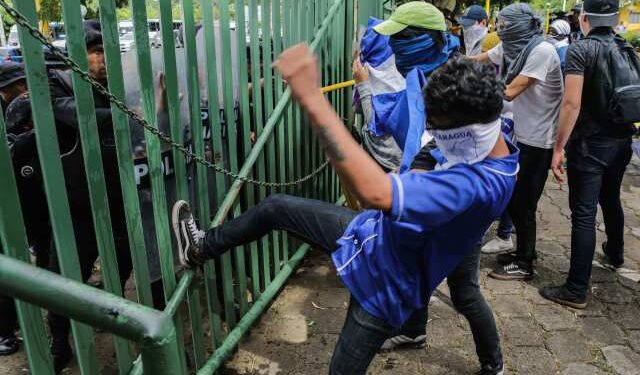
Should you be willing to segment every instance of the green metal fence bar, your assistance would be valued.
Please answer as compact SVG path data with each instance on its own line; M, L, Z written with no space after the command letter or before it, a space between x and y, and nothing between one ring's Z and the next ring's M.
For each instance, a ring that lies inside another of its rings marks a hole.
M89 84L83 80L79 75L74 73L72 77L76 108L76 114L79 127L84 164L91 205L97 246L100 257L101 271L105 289L109 292L119 295L123 294L115 251L115 246L107 196L101 153L101 149L92 90ZM88 70L87 55L79 0L69 0L62 4L66 35L70 38L67 47L69 55L84 70ZM121 338L114 338L116 356L120 372L127 372L131 366L132 356L127 342Z
M218 68L216 58L216 42L214 28L213 0L201 0L201 6L203 18L206 61L207 67L206 73L208 106L210 133L210 143L212 158L216 160L218 154L221 163L224 159L224 152L221 139L222 131L219 114L218 75L217 77ZM218 292L218 285L215 262L208 262L204 268L205 287L207 298L207 304L209 315L210 325L212 329L212 343L214 348L220 345L222 341L221 319L220 314L221 310ZM215 203L216 207L220 204L224 196L225 186L223 176L215 173L213 177L215 186Z
M18 196L18 191L8 147L6 142L0 142L0 175L6 176L0 186L0 252L24 262L29 262L29 256L23 217ZM42 313L39 307L24 302L19 300L15 300L15 305L22 334L28 361L32 372L36 374L53 374L52 360L48 346L45 327L42 318ZM5 127L3 113L0 117L0 139L6 139Z
M286 115L280 117L281 118L278 124L278 132L275 146L276 158L270 162L274 163L274 169L277 175L277 180L284 181L287 179L286 168L286 126ZM270 51L274 59L278 57L282 50L283 35L282 24L282 0L272 0L271 15L272 34ZM264 65L272 74L273 79L275 83L273 90L275 94L274 103L279 101L284 90L281 78L278 73L270 69L270 66ZM279 236L281 240L281 254L284 259L289 245L288 235L284 232L280 232ZM274 259L274 276L280 272L281 262L279 258L277 262ZM269 114L274 113L270 110ZM270 174L270 177L276 178Z
M303 130L303 114L302 114L299 106L294 103L292 106L294 110L294 117L293 121L294 137L293 148L294 146L295 166L296 176L304 175L304 157L302 154L302 142L303 138L302 134ZM304 14L301 8L304 6L305 1L294 1L292 21L293 20L291 35L292 45L303 41L303 36L302 32L304 21ZM297 187L296 195L302 195L305 193L304 184Z
M168 214L161 158L159 139L145 129L146 153L151 183L156 239L160 258L160 262L165 298L169 299L175 290L176 284L172 243L168 221ZM143 116L148 123L157 128L157 119L155 105L155 99L148 32L148 25L144 0L133 0L131 6L134 29L134 35L137 51L137 61ZM176 314L174 321L178 343L182 351L184 350L182 331L182 318ZM184 356L180 356L180 367L186 370L186 362Z
M251 91L252 110L253 122L256 136L261 133L264 125L263 116L263 92L261 82L262 75L260 67L260 42L258 32L258 26L262 27L264 38L264 26L269 23L262 20L262 25L259 24L258 9L258 4L256 0L249 0L248 5L249 9L248 20L250 43L250 73L252 90ZM265 236L258 242L263 268L258 270L259 264L258 254L252 254L252 264L251 268L253 289L252 293L254 299L258 298L260 293L260 272L263 276L265 288L270 279L270 249L270 240L274 236ZM265 154L261 153L255 168L259 180L265 180L267 176ZM248 195L254 196L257 189L257 201L263 200L266 195L266 189L263 187L248 187L247 191ZM265 90L264 95L264 100L272 95ZM274 252L276 243L271 242Z
M152 305L149 271L145 247L143 230L134 172L133 152L131 145L131 132L127 115L112 104L111 109L118 159L120 181L123 197L129 242L136 283L136 291L139 302L148 306ZM101 26L107 73L109 90L117 97L124 100L125 95L117 25L115 0L105 0L100 2L100 8Z
M46 72L44 66L43 50L40 44L27 33L21 26L18 31L27 77L27 83L29 88L32 108L37 108L32 114L35 130L40 164L42 171L54 242L62 275L77 280L81 280L80 269L69 209L61 161L57 158L49 155L60 155L55 128L49 125L54 123ZM98 372L96 361L95 348L91 328L72 320L71 325L75 347L75 352L81 372L85 375ZM37 17L34 1L19 1L14 3L16 9L26 17L32 25L37 25Z
M293 105L289 105L286 111L286 121L284 122L286 135L286 143L283 143L283 148L281 152L286 155L286 178L291 179L297 175L294 166L294 148L293 144L294 128L294 114ZM283 33L282 42L283 42L282 49L288 48L293 44L291 35L292 33L292 0L283 0L282 12L284 21L282 35ZM289 257L289 246L284 248L283 257L284 262L288 261ZM293 246L294 241L286 232L285 234L290 246ZM287 193L291 194L295 192L294 187L287 189ZM282 95L279 99L282 100Z
M233 83L231 48L231 37L229 28L220 26L221 51L223 59L222 73L226 78L223 83L224 101L224 110L226 133L226 154L228 162L224 164L231 170L238 171L238 145L236 120L235 111L236 105L234 96ZM227 252L221 258L221 270L225 320L229 328L234 328L236 321L235 310L234 305L235 303L232 279L232 265L231 260L232 252ZM219 21L221 25L230 25L229 4L229 0L217 0L220 17ZM235 201L234 196L235 213L239 213L239 206ZM220 205L225 205L223 201Z
M160 24L160 28L162 40L162 51L164 71L163 71L166 90L166 99L170 125L170 134L173 139L183 141L183 127L180 109L181 102L178 81L176 55L175 36L173 32L173 22L171 2L165 1L159 1ZM174 162L174 171L176 178L176 186L177 198L185 200L189 197L187 180L186 161L183 154L174 149L172 155Z
M272 59L273 44L272 27L273 22L272 13L272 4L271 0L262 0L262 60L264 81L265 103L265 114L268 119L274 108L274 97L275 97L273 80ZM277 181L276 150L276 141L277 135L274 134L267 144L267 158L268 162L266 166L268 173L269 181ZM280 266L280 255L283 243L281 233L276 231L272 233L273 275L277 274ZM266 261L265 263L264 274L269 277L265 277L265 288L270 280L271 272ZM269 253L264 254L268 259Z
M255 134L261 134L263 127L263 92L261 82L262 76L260 66L260 41L258 33L259 22L257 0L248 0L249 12L247 22L249 28L250 56L249 61L252 63L248 67L250 73L247 75L251 77L251 88L250 92L252 105L252 121L244 121L245 124L253 124ZM273 236L264 236L256 245L261 254L257 254L252 246L251 261L252 293L253 300L257 299L261 293L260 284L260 273L263 273L265 288L268 283L269 278L270 239ZM266 189L262 187L249 186L246 190L247 195L254 201L261 201L266 195ZM255 168L259 180L266 181L266 162L264 152L260 156ZM264 97L266 98L272 95L265 90ZM260 269L260 260L262 260L263 269ZM264 19L262 25L264 37ZM250 150L246 149L245 154ZM271 242L273 247L276 244Z
M251 148L251 143L249 135L251 131L248 85L248 69L246 47L246 39L247 41L244 5L244 0L235 0L236 45L237 51L237 78L239 102L239 109L242 128L242 145L240 146L243 152L242 159L244 161ZM242 246L235 250L236 281L237 285L238 301L240 308L240 315L244 315L248 309L247 294L247 274L245 266L245 251ZM258 253L256 241L248 245L250 252L250 257L252 270L252 274L257 272L257 255ZM248 208L255 204L255 198L253 194L253 187L245 189ZM240 214L239 210L240 206L236 206L237 208L234 213L234 217Z
M187 99L191 129L192 140L195 152L200 155L205 154L202 118L200 106L200 95L198 65L196 47L195 25L193 0L182 0L183 31L185 55L185 62L187 81ZM201 309L199 292L196 285L192 285L189 291L189 297L188 306L191 319L193 349L196 367L198 367L204 363L205 357L203 342L204 338L202 330ZM199 163L196 167L196 178L197 212L201 222L207 222L210 217L210 207L207 177L207 169Z
M180 362L181 354L177 340L176 331L170 316L152 309L107 292L102 291L72 280L32 266L4 255L0 255L0 287L14 297L33 304L44 306L55 312L142 344L142 360L145 374L184 374Z

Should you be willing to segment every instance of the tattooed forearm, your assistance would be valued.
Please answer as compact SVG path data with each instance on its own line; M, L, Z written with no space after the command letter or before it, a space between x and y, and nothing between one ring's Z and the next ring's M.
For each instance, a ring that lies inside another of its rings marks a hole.
M317 135L320 143L331 160L338 162L343 161L345 157L343 152L340 148L338 144L333 137L329 128L324 126L320 126L317 131Z

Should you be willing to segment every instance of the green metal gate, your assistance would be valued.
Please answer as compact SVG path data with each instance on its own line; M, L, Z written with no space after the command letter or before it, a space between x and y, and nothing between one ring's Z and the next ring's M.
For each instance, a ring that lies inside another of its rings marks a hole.
M208 159L188 157L176 147L170 149L175 179L164 179L162 143L154 131L158 124L145 0L130 0L136 45L137 77L123 76L115 0L99 0L99 10L108 76L108 91L124 102L126 80L139 79L141 115L151 128L144 131L153 208L153 221L166 303L164 312L152 309L150 276L136 179L129 116L115 102L111 108L136 290L135 301L124 299L117 266L91 86L76 72L73 79L81 141L95 226L104 291L82 284L76 247L62 167L59 150L41 44L25 27L18 28L32 104L37 143L53 236L61 271L61 277L31 266L20 204L7 143L0 141L0 234L4 256L0 254L0 289L15 298L31 372L36 375L53 373L41 307L71 317L75 356L82 374L100 374L96 348L93 327L112 333L119 373L188 374L185 352L189 354L192 369L203 375L213 373L238 344L239 340L269 304L310 247L280 232L223 255L218 264L209 261L201 275L191 270L176 273L166 190L173 189L176 199L191 200L200 221L216 225L255 204L272 192L282 192L340 203L340 186L298 106L291 103L290 93L270 65L283 49L300 42L308 42L319 57L324 86L350 79L351 49L357 24L365 24L367 16L381 16L393 1L361 0L235 0L181 0L184 48L176 55L171 0L160 0L161 52L168 104L169 137L182 145L185 128L192 134L189 149L197 155L211 155ZM69 57L86 72L87 62L79 0L62 0ZM351 89L326 93L340 115L346 119L351 118ZM35 0L13 0L14 7L32 26L37 25ZM204 35L204 52L197 49L196 34L201 24ZM203 133L203 113L208 113L208 138ZM179 77L178 58L184 58L184 77ZM186 102L187 122L181 116L181 100ZM179 82L182 78L187 83L182 100ZM214 27L235 24L235 47L230 27ZM201 19L194 19L194 6L200 7ZM5 139L5 126L1 123L0 138ZM261 90L256 83L265 81Z

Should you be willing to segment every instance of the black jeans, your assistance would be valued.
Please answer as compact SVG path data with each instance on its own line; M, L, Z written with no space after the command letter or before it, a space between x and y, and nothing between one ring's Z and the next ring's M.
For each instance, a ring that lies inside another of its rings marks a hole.
M79 195L69 197L70 206L82 281L86 282L91 276L94 264L98 256L97 240L88 198ZM109 204L116 256L122 292L133 268L131 255L122 200L117 197L114 203L110 199ZM62 349L66 348L70 331L70 322L66 317L49 311L48 318L49 326L55 349ZM151 283L152 298L155 309L164 309L164 295L162 289L162 280ZM49 270L60 274L60 269L55 247L52 241L50 249L51 253L50 258Z
M623 248L624 215L620 200L620 191L623 177L632 155L631 138L623 139L595 136L589 138L570 142L567 148L567 159L570 207L572 212L571 252L570 269L567 284L568 289L579 297L586 296L591 272L596 240L596 216L598 202L601 206L607 235L607 245L606 252L611 262L620 264L624 261Z
M388 337L398 334L402 334L412 337L426 334L428 315L427 307L415 311L399 332L395 330L383 321L367 313L356 301L352 299L342 332L332 358L331 369L331 374L364 374L369 364L381 346ZM479 288L480 264L480 246L470 253L447 278L453 304L457 311L465 316L470 325L478 357L481 364L495 366L503 363L499 337L492 312L482 295Z
M272 195L240 216L208 231L205 239L204 252L211 258L232 248L258 239L273 230L284 230L291 234L319 247L328 254L335 250L337 241L343 234L347 226L358 213L354 211L325 202L283 195ZM454 305L470 322L478 355L482 364L495 364L502 363L499 339L492 313L481 294L479 288L479 247L473 253L466 257L448 278ZM352 299L344 326L332 358L330 370L331 374L365 374L368 366L386 339L398 332L382 320L366 312L356 301ZM424 334L427 322L427 313L426 308L414 313L401 331L412 334Z
M516 252L518 260L531 264L536 257L536 231L537 227L536 218L537 206L544 189L554 150L534 147L519 143L517 145L520 150L520 157L519 161L520 169L513 196L510 205L510 212L517 235Z

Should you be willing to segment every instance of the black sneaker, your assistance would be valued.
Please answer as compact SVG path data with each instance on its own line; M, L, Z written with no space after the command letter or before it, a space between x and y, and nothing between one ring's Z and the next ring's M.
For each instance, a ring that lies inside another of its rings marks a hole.
M620 268L624 265L624 260L612 259L607 250L607 241L602 242L602 250L605 255L604 257L603 266L612 270L615 271Z
M388 338L383 344L380 350L392 350L396 348L401 347L413 348L418 349L426 347L426 341L427 337L426 334L412 337L409 335L405 335L401 334Z
M498 264L502 266L507 265L516 261L517 260L516 251L496 255L496 260Z
M503 365L501 364L499 365L483 365L480 370L475 374L477 375L503 375L504 373Z
M539 292L542 297L562 305L568 306L577 309L585 309L587 306L587 301L586 297L579 298L569 291L563 284L562 286L551 286L543 287Z
M530 280L534 277L533 266L529 263L518 261L513 262L496 269L489 273L489 276L495 279L500 280Z
M12 334L5 336L0 336L0 356L7 356L11 355L15 353L19 350L19 342L17 338L14 334Z
M179 250L179 260L182 265L191 268L201 266L207 259L201 251L202 242L206 233L199 229L192 214L189 203L182 200L174 204L172 212L172 224Z

